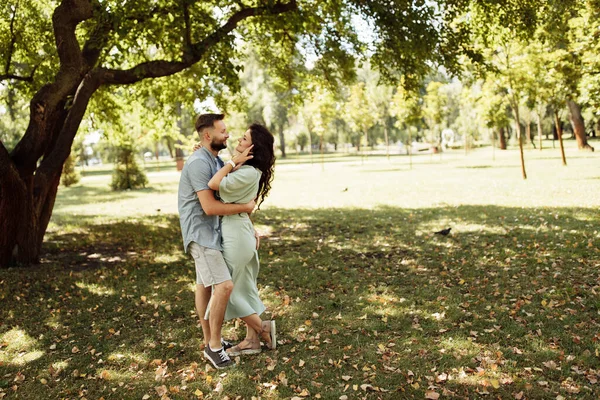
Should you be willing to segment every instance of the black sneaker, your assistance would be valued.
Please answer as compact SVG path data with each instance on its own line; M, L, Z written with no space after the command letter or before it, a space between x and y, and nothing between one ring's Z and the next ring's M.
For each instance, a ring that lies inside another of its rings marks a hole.
M212 351L208 345L204 350L204 357L211 362L216 369L221 369L226 368L235 364L230 358L224 348L217 351Z
M234 346L233 343L230 342L224 339L221 339L221 344L224 350L227 350L233 347Z

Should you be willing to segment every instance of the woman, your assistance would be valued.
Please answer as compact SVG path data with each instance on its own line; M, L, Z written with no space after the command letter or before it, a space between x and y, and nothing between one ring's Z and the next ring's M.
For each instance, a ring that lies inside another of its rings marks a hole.
M240 318L246 323L247 331L245 339L237 345L227 350L230 356L245 354L256 354L261 352L261 338L269 349L276 349L276 326L274 320L262 321L259 316L266 308L258 296L257 277L259 271L258 242L250 216L244 213L222 217L222 238L223 256L230 270L234 287L231 294L225 315L225 320ZM270 191L275 159L273 135L262 125L252 124L239 140L235 157L241 157L246 150L251 149L252 153L241 166L234 168L235 163L227 164L217 172L209 182L208 186L219 193L221 200L226 203L246 203L258 197L258 208Z

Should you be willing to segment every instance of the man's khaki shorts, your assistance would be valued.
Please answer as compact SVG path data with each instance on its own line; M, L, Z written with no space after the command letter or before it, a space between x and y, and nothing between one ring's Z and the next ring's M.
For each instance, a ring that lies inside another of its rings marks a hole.
M189 250L195 262L196 274L196 283L201 284L206 287L209 287L232 279L221 252L214 249L201 246L194 242L189 243Z

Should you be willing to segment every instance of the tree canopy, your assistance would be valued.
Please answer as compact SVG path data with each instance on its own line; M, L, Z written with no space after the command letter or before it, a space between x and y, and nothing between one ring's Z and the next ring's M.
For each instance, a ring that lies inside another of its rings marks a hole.
M270 73L289 83L296 71L295 65L310 65L310 75L330 85L352 80L357 59L368 56L383 78L391 82L402 80L407 88L415 88L432 68L442 66L451 73L460 71L463 56L478 63L482 56L471 41L475 30L485 31L489 19L497 18L497 22L519 35L528 35L536 28L542 5L555 10L554 1L440 0L436 1L284 0L198 1L190 0L53 0L9 0L0 10L0 90L3 102L1 112L9 115L0 143L0 266L15 262L37 262L43 236L50 218L63 165L70 153L74 138L84 118L114 122L126 113L121 105L151 99L153 107L168 110L172 114L191 113L193 102L211 97L219 104L226 94L239 92L239 73L244 67L244 46L252 48L261 58L270 61Z

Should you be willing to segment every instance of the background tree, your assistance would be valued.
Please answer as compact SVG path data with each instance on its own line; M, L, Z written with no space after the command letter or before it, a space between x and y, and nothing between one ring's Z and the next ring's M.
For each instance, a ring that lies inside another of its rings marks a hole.
M68 157L63 166L63 171L61 177L61 183L66 187L70 186L79 182L81 178L80 173L75 169L76 157L73 153Z
M364 82L358 82L350 87L348 100L346 104L345 115L352 132L351 143L356 146L358 152L361 152L361 148L369 145L368 131L376 122L376 110L373 103L369 102Z
M444 83L436 81L430 81L426 88L426 93L423 98L423 112L430 134L430 142L432 149L439 149L439 145L441 140L441 134L442 124L446 121L448 99L444 90L443 91Z

